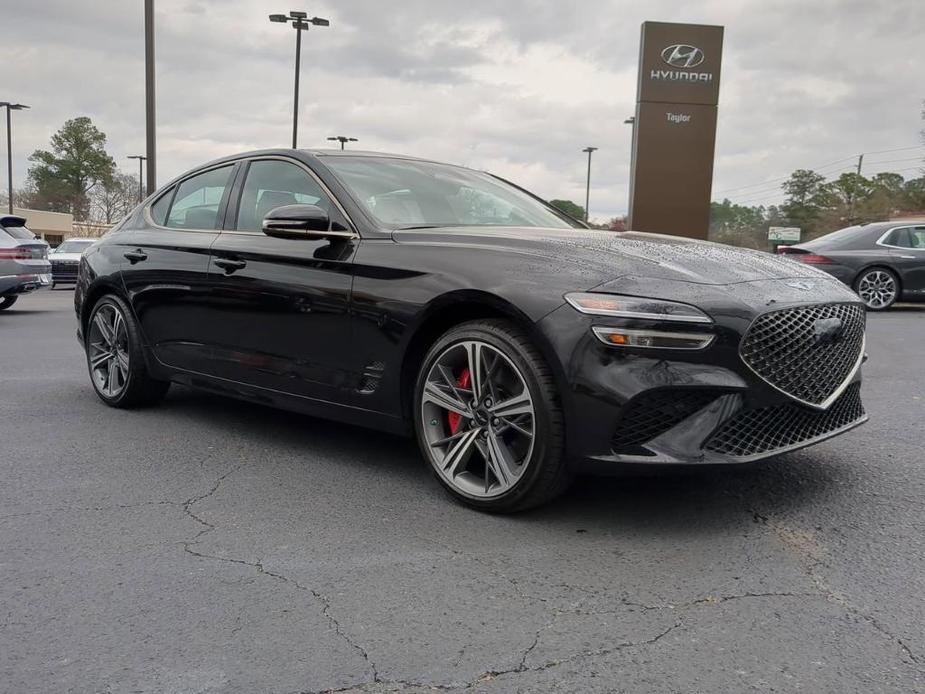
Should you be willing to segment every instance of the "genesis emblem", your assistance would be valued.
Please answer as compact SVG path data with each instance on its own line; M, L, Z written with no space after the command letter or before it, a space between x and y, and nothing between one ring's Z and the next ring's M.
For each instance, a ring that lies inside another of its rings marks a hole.
M680 68L692 68L701 64L704 60L704 54L702 50L694 46L682 44L677 44L666 47L662 52L661 56L664 62L673 67Z
M815 283L811 281L805 280L798 280L794 281L786 282L787 286L796 289L804 291L809 291L815 288Z
M831 345L842 341L845 337L842 320L838 318L829 318L816 320L813 325L815 343L820 346L827 345Z

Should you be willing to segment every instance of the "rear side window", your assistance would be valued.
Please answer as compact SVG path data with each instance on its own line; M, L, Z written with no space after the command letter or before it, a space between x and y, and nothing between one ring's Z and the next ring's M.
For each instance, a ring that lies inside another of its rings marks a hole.
M223 196L228 185L233 164L202 173L187 179L179 184L168 214L165 226L180 229L216 229L219 225L218 213Z
M173 194L174 190L172 187L160 197L150 208L150 214L154 222L160 226L164 226L167 218L167 214Z
M884 241L886 245L903 248L920 249L925 249L925 226L919 227L907 227L893 230Z

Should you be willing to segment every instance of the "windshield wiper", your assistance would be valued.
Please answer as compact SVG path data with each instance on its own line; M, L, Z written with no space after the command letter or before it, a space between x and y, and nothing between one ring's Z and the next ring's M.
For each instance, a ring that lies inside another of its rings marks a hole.
M421 224L419 225L408 225L397 227L396 230L408 230L423 229L440 228L450 226L446 224Z

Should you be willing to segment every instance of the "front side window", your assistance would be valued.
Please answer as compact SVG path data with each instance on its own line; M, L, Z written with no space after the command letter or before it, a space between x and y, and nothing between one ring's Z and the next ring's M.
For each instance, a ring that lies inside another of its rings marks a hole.
M307 204L319 206L330 213L331 209L330 201L317 182L302 168L292 163L279 160L257 160L249 165L241 196L236 229L242 231L261 231L263 220L269 212L278 207L296 204Z
M152 204L149 211L152 219L157 224L161 226L165 225L169 207L173 197L174 188L171 188L163 194Z
M580 224L569 219L520 189L488 174L459 167L422 161L354 156L331 156L324 161L374 218L384 225L396 228L455 226L513 226L547 228L584 228Z
M187 179L178 185L165 225L166 227L182 229L217 229L221 223L218 217L219 209L225 190L228 185L233 166L229 165L202 173Z

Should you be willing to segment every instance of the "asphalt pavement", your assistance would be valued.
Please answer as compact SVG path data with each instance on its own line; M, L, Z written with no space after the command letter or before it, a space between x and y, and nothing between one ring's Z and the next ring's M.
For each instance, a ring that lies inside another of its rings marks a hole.
M872 421L860 429L807 450L747 466L636 471L615 478L579 480L570 493L545 508L512 517L482 515L453 503L425 470L412 441L175 388L160 407L135 411L109 410L94 396L76 339L71 291L53 290L29 295L0 315L0 693L67 692L273 693L326 691L629 692L925 692L925 361L925 310L910 308L870 316L863 396Z

